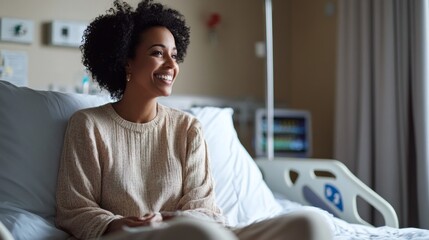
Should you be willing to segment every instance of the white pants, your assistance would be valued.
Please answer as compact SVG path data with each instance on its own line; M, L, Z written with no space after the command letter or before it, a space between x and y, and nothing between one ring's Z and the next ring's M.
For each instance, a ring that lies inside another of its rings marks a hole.
M295 239L304 240L324 240L333 239L332 234L329 226L324 222L322 217L318 213L307 211L301 211L258 222L242 228L229 229L217 224L198 220L186 217L178 217L172 220L160 224L159 226L128 229L122 232L113 234L102 238L104 240L117 240L122 239L137 240L166 240L170 239L179 240L270 240L291 240Z

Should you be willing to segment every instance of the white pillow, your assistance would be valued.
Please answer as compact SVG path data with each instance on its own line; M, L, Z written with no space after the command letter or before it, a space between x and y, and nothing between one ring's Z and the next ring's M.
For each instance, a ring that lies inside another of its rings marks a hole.
M59 162L65 130L69 116L79 109L105 103L110 99L106 97L86 96L78 94L68 94L45 91L36 91L28 88L18 87L4 81L0 81L0 203L6 203L46 218L53 218L55 213L55 191Z
M282 207L276 200L266 184L263 180L261 173L253 159L245 149L238 139L232 120L233 110L229 108L223 108L206 107L202 108L194 108L190 110L202 124L204 133L208 146L211 159L211 167L216 185L215 189L217 202L222 210L230 226L242 226L277 215L282 211Z

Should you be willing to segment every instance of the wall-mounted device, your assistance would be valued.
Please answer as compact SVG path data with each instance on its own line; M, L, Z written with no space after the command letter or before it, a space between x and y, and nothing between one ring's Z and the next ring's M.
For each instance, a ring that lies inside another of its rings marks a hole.
M48 25L48 44L56 46L79 47L82 42L82 37L85 30L87 26L87 23L75 21L65 21L53 20Z
M34 22L30 20L21 19L15 18L0 18L0 41L20 43L30 44L33 40L34 30Z
M285 157L310 157L312 152L312 143L311 116L309 111L285 109L274 109L274 124L273 128L274 152L274 156ZM256 156L261 157L266 155L267 141L267 126L266 109L257 109L255 116L255 150Z

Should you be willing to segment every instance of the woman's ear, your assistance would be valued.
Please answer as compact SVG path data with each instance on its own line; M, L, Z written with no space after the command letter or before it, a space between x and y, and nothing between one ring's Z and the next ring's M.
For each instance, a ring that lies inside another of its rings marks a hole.
M129 82L131 77L131 71L132 73L131 68L131 63L129 59L128 62L125 67L126 77L126 81Z
M128 60L126 65L125 68L127 74L129 74L133 71L131 71L132 69L131 65L132 66L131 60Z

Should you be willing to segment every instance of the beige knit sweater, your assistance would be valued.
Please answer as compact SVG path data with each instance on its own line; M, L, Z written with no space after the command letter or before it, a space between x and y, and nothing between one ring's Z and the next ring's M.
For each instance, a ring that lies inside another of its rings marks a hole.
M200 123L191 115L158 104L158 112L156 118L147 123L135 123L124 120L116 113L111 104L79 111L71 117L66 133L59 173L56 198L57 202L56 225L79 239L87 239L101 236L111 221L124 216L142 216L147 213L153 212L174 211L219 222L224 222L220 212L215 203L214 188L209 166L207 147L202 132Z

